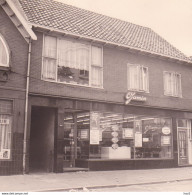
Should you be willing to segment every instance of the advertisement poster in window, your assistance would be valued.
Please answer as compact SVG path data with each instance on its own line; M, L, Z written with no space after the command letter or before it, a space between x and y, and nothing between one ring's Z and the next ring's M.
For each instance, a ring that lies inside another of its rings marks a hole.
M123 139L133 139L133 129L131 128L123 128Z
M100 137L100 131L98 130L91 130L90 133L90 144L93 145L99 145Z
M161 136L161 143L162 147L164 145L170 145L171 143L171 136Z
M100 140L103 139L99 136L101 136L100 129L100 113L96 112L91 112L90 115L90 144L94 145L98 145Z
M136 134L135 132L135 147L142 147L142 134L137 132Z

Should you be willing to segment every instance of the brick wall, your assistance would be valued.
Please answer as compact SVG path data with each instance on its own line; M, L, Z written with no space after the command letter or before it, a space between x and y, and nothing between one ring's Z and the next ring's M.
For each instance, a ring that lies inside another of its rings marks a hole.
M28 54L28 45L15 26L12 22L8 17L2 8L0 6L0 33L6 41L10 51L10 60L11 72L9 75L8 81L4 82L0 82L0 100L2 99L13 100L13 115L12 113L13 119L12 130L11 153L11 159L7 160L0 160L0 175L22 174L23 164L22 166L23 152L23 142L24 120L25 93L26 83L27 62Z
M40 80L41 79L42 53L43 37L43 33L37 31L38 41L33 42L32 49L32 58L31 77L32 75L30 86L30 92L33 93L63 97L68 97L91 100L100 101L119 103L124 103L124 96L127 91L127 63L144 65L149 68L149 93L143 93L143 95L147 97L147 102L138 105L145 106L162 107L170 109L173 108L191 110L192 108L192 90L188 90L192 87L192 80L191 75L192 71L192 67L186 65L175 63L170 61L143 55L135 53L131 53L127 50L104 47L103 57L104 56L103 62L104 66L104 89L97 89L86 87L75 86L63 84L53 83ZM172 97L164 96L163 83L163 71L170 71L181 73L182 77L182 84L183 98L176 98Z

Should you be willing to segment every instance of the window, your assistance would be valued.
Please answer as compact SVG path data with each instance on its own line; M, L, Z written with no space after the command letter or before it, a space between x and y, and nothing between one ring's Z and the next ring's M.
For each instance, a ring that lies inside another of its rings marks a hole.
M149 116L143 116L128 114L119 113L99 112L97 111L85 112L81 112L77 113L75 117L70 114L66 114L64 121L65 130L66 138L70 138L70 133L74 135L74 124L76 125L77 131L77 158L88 159L157 159L169 159L173 158L173 143L172 124L172 120L168 118ZM65 143L66 159L71 159L67 156L70 152L68 147L70 143L69 139L66 139Z
M170 96L180 97L182 96L181 85L181 75L177 73L173 72L164 72L164 94Z
M0 100L0 160L3 159L10 159L11 141L11 136L12 120L12 116L10 115L12 112L12 102L10 101Z
M0 35L0 66L7 67L9 67L9 50L7 45L3 37Z
M85 86L102 87L103 85L102 77L103 77L102 53L102 47L91 46L90 44L58 38L49 36L45 36L44 41L44 47L43 64L42 77L44 80L53 81L72 84L76 84Z
M148 92L149 88L148 90L148 69L149 68L138 65L128 65L128 88L129 90L142 91Z

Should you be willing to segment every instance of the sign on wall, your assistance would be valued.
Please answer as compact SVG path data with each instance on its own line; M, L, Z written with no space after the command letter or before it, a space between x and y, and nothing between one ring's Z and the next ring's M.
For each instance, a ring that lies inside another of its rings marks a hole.
M132 101L144 102L148 99L146 97L142 96L136 94L136 92L128 92L125 96L125 105L127 105Z

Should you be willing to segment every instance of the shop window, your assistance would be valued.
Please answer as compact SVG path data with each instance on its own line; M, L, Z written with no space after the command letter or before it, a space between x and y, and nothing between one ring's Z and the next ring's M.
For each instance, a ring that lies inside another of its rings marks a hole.
M0 34L0 66L7 67L9 67L9 50L5 40L4 39Z
M164 94L170 96L180 97L182 96L181 83L181 74L180 74L173 72L164 72Z
M102 61L102 50L100 47L92 46L86 43L76 42L69 40L61 39L54 37L49 36L45 36L44 41L44 53L43 64L42 77L46 80L59 82L87 86L98 87L102 87L103 68Z
M10 159L11 143L11 139L12 121L12 115L11 117L12 111L12 103L13 102L9 101L0 100L0 159Z
M112 113L108 113L90 112L90 139L89 158L112 159L142 159L151 158L172 158L172 134L171 119L164 118L160 118L141 116L127 115Z
M128 65L128 88L129 90L142 91L147 92L149 91L148 86L148 68L143 66L137 65Z

